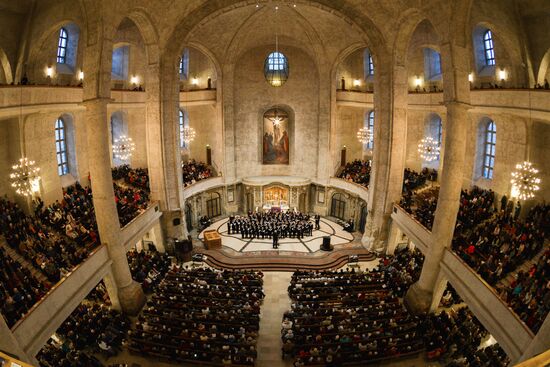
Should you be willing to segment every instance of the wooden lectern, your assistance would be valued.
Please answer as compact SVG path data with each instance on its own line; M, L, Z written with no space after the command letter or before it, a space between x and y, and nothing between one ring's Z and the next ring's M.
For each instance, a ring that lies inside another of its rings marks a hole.
M204 232L204 241L207 249L209 250L214 249L221 248L222 243L221 241L221 237L217 231L218 230L210 230Z

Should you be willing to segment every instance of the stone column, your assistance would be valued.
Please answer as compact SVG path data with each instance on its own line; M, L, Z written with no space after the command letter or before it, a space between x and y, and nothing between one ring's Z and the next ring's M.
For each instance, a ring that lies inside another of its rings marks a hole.
M141 285L132 280L126 255L126 250L120 240L120 227L113 187L110 163L110 152L108 148L109 135L107 109L108 98L96 98L84 101L86 112L87 135L89 163L93 201L98 229L102 243L106 244L112 263L113 280L117 288L117 294L111 294L115 299L118 295L118 300L114 300L112 304L119 304L122 311L132 315L137 314L145 302L145 297Z
M161 225L166 236L179 239L186 238L188 234L186 226L183 196L183 187L181 165L181 154L178 133L179 86L177 76L176 64L168 63L161 68L156 64L148 66L146 85L147 90L146 113L147 139L148 168L149 172L151 192L151 199L159 201L160 209L163 213L161 220Z
M522 362L548 350L550 345L550 315L547 315L545 320L535 337L530 344L529 344L521 357L518 362ZM512 365L517 362L512 361Z
M394 202L399 201L401 196L404 171L406 140L407 114L407 100L408 96L406 82L407 78L405 66L395 66L393 71L382 65L377 71L377 76L375 98L375 113L373 163L369 187L368 217L362 242L369 250L381 250L388 237L391 212Z
M469 105L469 94L467 57L468 53L467 49L447 44L442 47L442 60L449 60L449 64L444 64L445 98L447 110L447 125L445 141L445 150L444 165L441 170L440 179L441 184L429 246L419 280L411 286L405 297L405 303L412 312L421 313L429 311L434 305L438 303L443 291L445 280L441 273L440 263L443 257L445 249L451 246L459 206L459 202L463 179L467 131L470 126L468 113Z
M37 366L39 365L38 361L34 357L27 355L15 337L6 323L3 317L0 314L0 350L4 352L8 352L18 359L24 362Z

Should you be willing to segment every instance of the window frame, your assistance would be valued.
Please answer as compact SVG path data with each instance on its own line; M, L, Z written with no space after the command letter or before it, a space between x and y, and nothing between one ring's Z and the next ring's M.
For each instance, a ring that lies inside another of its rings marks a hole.
M67 54L69 38L69 34L65 28L61 26L58 39L57 58L57 63L60 64L66 64L67 62Z
M56 120L55 127L55 138L56 154L58 170L58 175L63 176L69 174L69 169L67 149L67 138L66 123L61 117Z
M184 149L188 149L189 148L188 144L186 144L183 138L183 132L185 127L188 126L188 117L186 120L186 113L184 110L180 109L179 110L178 125L179 129L180 147L180 148Z
M365 50L364 60L366 77L365 79L369 77L373 77L375 72L374 63L372 56L372 55L369 50Z
M189 49L185 48L182 53L181 57L180 58L179 69L179 73L180 79L188 80L189 76Z
M374 146L374 128L375 116L375 112L376 111L372 110L371 111L367 113L367 122L366 126L369 130L371 135L371 137L370 141L366 144L365 145L367 149L372 150Z
M495 161L496 153L496 136L497 130L494 121L490 121L485 125L484 136L483 154L482 171L482 176L486 179L492 180L493 178Z
M440 147L442 144L442 122L441 118L438 118L437 123L437 140Z
M483 37L483 44L485 61L485 65L488 66L495 66L496 62L494 50L494 42L492 32L489 28L484 32Z

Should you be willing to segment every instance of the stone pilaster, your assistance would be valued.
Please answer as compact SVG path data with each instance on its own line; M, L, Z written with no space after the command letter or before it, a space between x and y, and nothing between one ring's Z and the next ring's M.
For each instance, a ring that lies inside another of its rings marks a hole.
M145 302L145 297L141 286L132 279L127 260L124 244L120 242L120 227L113 188L110 164L109 135L107 109L108 98L98 98L84 101L86 110L87 139L89 150L89 165L95 212L99 233L102 243L106 243L112 263L112 277L117 289L116 295L112 293L113 297L118 297L114 304L118 303L123 311L129 314L137 314Z
M363 244L370 250L381 250L388 237L390 220L393 203L399 200L401 196L405 157L407 118L407 102L406 69L402 66L396 66L393 71L380 67L377 71L377 77L375 99L375 115L373 161L369 190L368 215L365 231L362 240Z
M21 361L37 366L39 365L37 360L33 357L28 355L20 345L16 338L13 334L2 316L0 314L0 351L8 352Z

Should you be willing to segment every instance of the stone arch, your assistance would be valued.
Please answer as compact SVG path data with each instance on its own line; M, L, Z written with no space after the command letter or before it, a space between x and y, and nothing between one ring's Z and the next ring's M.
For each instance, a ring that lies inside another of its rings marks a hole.
M550 69L550 49L548 49L541 61L537 76L537 83L543 85L545 81L545 79L550 79L548 76Z
M1 66L0 75L0 84L10 84L13 82L13 78L12 71L8 58L3 49L0 48L0 68Z
M179 55L176 61L176 68L179 68L179 58L181 57L182 53L185 48L191 48L196 50L203 54L208 60L213 65L215 73L215 78L214 78L216 85L215 89L221 89L222 75L222 70L221 65L219 61L212 51L201 43L194 41L190 41L183 44L179 51Z

